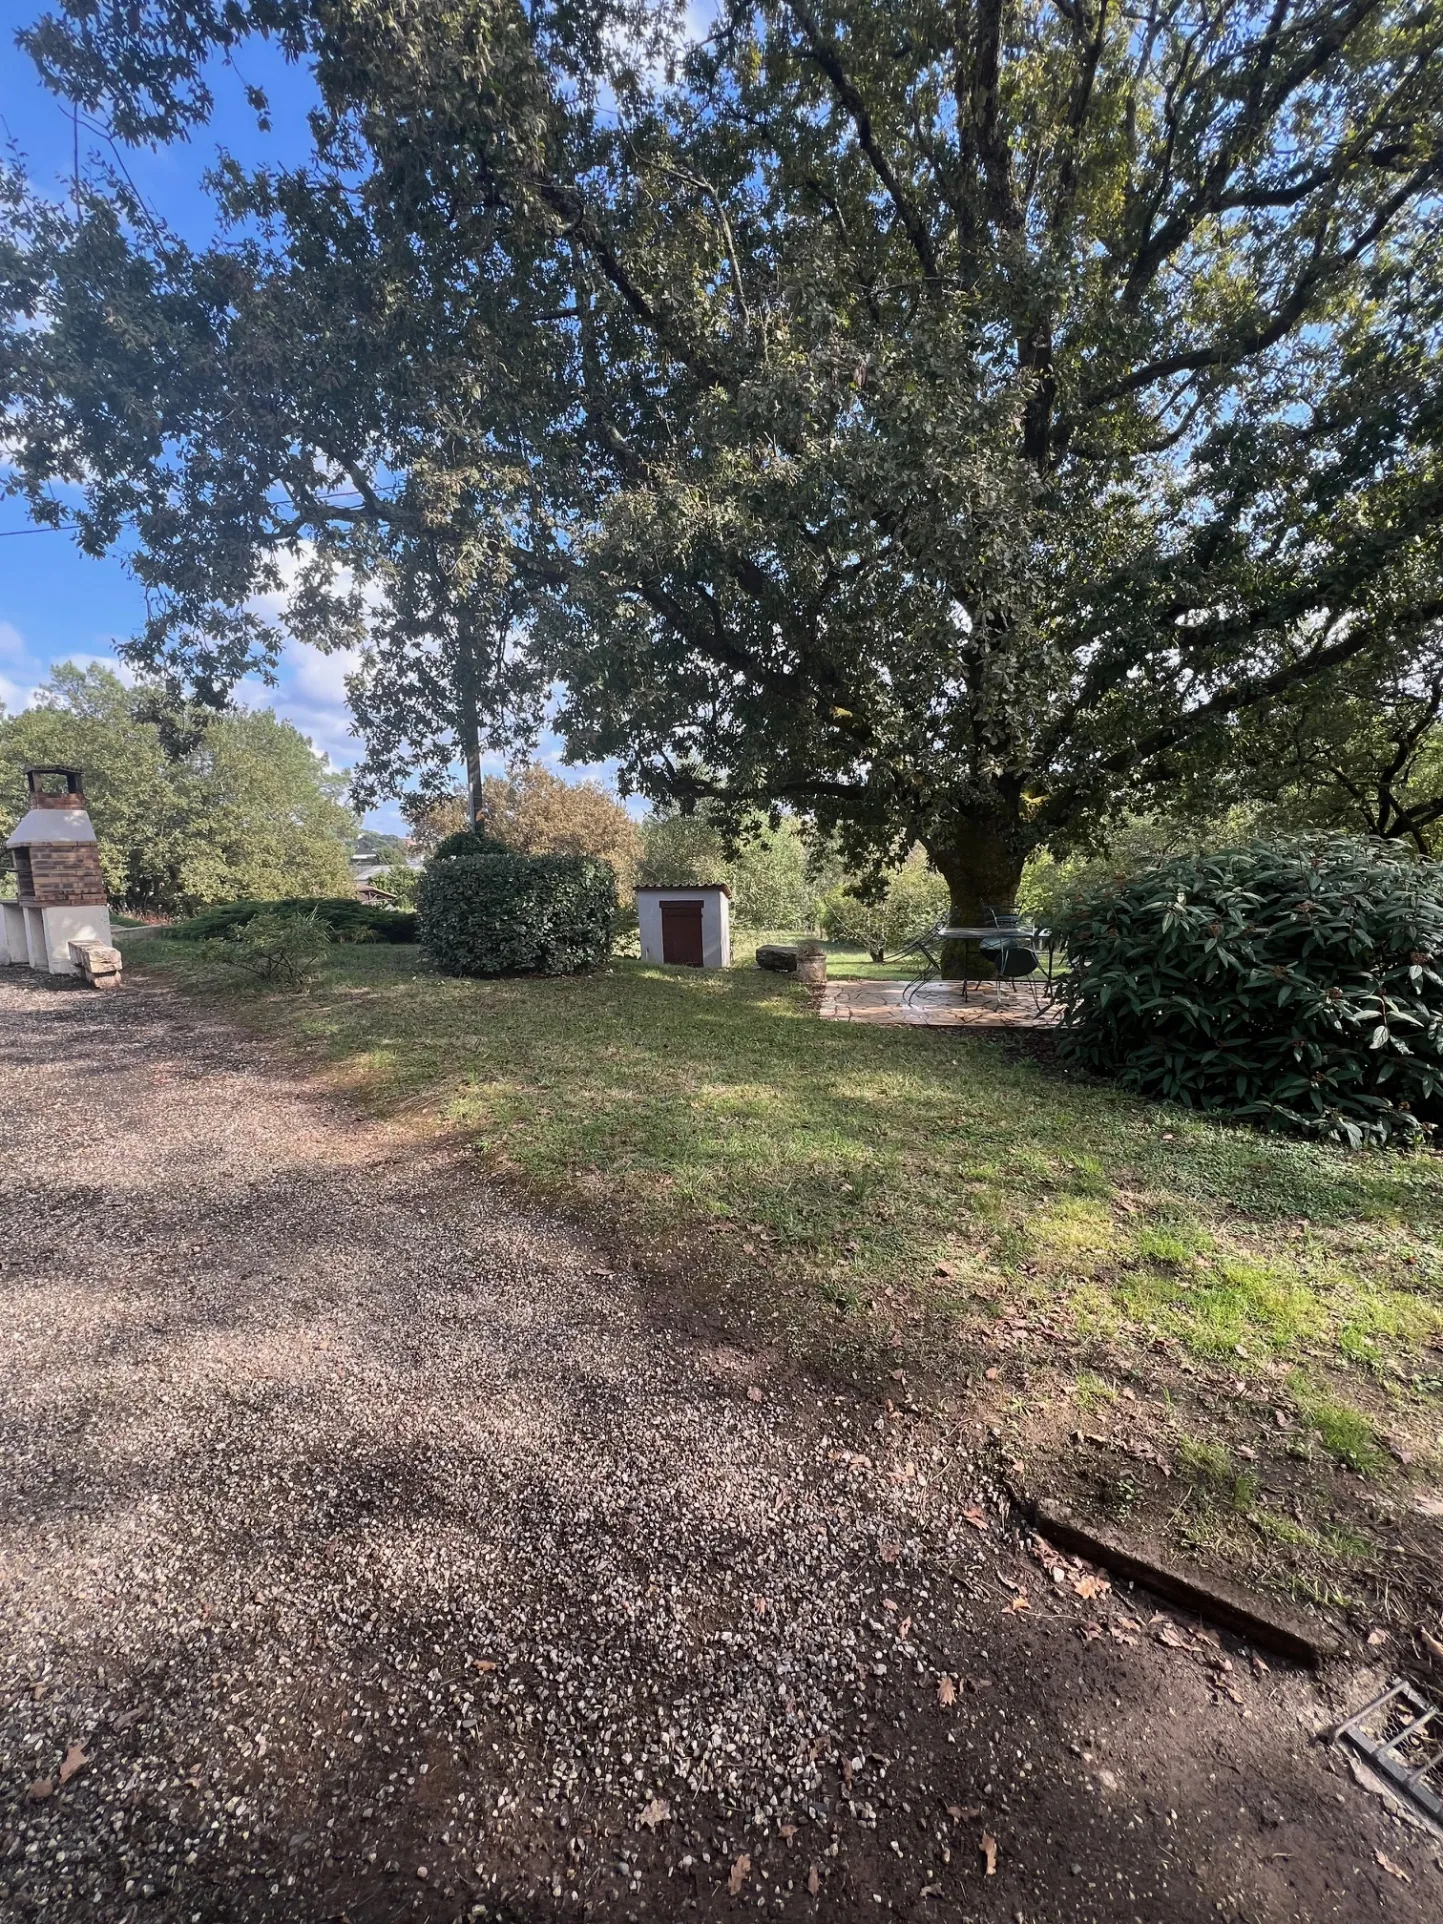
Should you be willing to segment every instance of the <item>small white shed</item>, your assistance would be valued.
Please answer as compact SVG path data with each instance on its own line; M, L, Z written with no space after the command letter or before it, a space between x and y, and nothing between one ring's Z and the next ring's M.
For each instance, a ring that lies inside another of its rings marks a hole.
M642 960L709 968L730 967L729 888L724 884L641 887L636 890Z

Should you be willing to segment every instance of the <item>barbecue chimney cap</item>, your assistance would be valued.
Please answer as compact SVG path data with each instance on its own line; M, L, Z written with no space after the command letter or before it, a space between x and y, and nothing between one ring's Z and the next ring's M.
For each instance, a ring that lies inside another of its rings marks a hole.
M78 767L62 765L29 766L25 771L28 791L32 798L41 798L53 802L59 799L59 794L55 789L44 784L43 777L59 777L65 781L64 796L78 796L82 794L82 770Z

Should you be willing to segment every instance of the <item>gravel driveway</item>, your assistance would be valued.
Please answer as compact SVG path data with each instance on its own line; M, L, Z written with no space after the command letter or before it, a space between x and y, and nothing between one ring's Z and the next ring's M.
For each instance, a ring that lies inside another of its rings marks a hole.
M865 1917L1181 1924L1196 1919L1437 1919L1442 1846L1399 1827L1313 1737L1370 1679L1327 1686L1222 1645L1007 1532L962 1438L896 1397L895 1411L792 1375L765 1354L669 1325L655 1298L564 1226L518 1209L480 1181L463 1146L384 1127L307 1083L301 1068L162 989L138 984L107 997L9 970L0 988L0 1919L211 1920Z

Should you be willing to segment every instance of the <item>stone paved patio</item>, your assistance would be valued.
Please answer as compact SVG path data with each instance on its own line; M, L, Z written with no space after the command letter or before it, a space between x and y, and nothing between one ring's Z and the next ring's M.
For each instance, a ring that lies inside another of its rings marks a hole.
M829 982L822 991L819 1012L822 1018L894 1026L967 1026L983 1028L1046 1028L1057 1025L1060 1010L1044 1002L1039 1011L1029 988L1005 985L1000 996L993 987L973 985L967 991L957 982L844 981Z

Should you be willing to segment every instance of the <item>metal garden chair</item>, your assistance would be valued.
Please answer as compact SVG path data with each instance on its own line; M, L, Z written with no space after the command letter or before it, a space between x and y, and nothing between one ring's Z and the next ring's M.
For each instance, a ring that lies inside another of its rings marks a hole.
M983 937L977 947L992 961L997 998L1000 1005L1003 981L1024 982L1031 991L1037 1011L1041 1012L1041 993L1036 979L1043 966L1037 951L1013 932L1021 930L1021 918L1016 912L983 904L983 912L989 924L999 931L997 937Z

